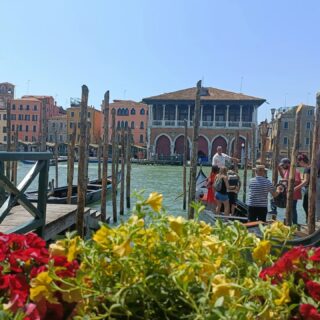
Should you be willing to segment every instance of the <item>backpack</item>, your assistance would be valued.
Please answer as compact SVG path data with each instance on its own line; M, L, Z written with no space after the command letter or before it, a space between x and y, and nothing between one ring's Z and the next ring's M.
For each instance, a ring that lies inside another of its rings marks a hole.
M214 182L214 187L215 191L220 192L222 189L222 185L223 179L221 177L217 177Z
M228 181L230 188L228 189L232 190L236 189L236 188L239 184L239 176L235 173L229 173L228 176Z
M279 208L286 208L287 196L287 188L285 184L280 182L280 183L277 184L276 187L281 186L283 190L281 193L280 193L273 199L274 201L275 206Z

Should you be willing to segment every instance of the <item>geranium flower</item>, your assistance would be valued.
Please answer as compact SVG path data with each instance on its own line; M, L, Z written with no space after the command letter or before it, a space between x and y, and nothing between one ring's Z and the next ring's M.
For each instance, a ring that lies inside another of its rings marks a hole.
M318 311L313 305L307 304L301 304L299 307L299 311L304 320L320 320L320 313L318 313Z
M306 289L307 287L308 292L311 296L311 297L317 301L320 301L320 284L317 282L312 281L308 281L306 284Z
M281 295L280 298L274 300L276 305L281 305L289 303L291 301L290 296L290 290L289 286L287 282L283 282L285 283L282 283L281 291Z
M317 262L320 262L320 248L317 248L314 252L313 254L310 258L310 260Z
M150 205L153 210L157 212L159 212L160 211L162 207L163 195L156 192L152 192L149 196L147 200L143 203L146 205Z
M270 241L266 240L261 240L253 251L253 258L257 261L261 263L264 263L267 259L267 257L270 253L271 245Z
M36 302L42 300L40 299L45 299L50 302L52 303L56 303L58 302L51 291L50 285L53 279L49 276L48 272L41 272L41 273L37 275L37 277L31 280L30 296L31 300Z

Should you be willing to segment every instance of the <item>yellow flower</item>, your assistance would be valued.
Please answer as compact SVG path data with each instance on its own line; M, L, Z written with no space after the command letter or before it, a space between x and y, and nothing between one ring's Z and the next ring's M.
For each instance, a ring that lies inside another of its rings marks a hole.
M79 249L78 244L80 240L80 237L77 236L69 241L68 245L69 245L68 249L67 258L68 262L70 262L76 259L78 252L79 254Z
M272 237L280 239L285 239L289 236L291 229L290 227L286 226L281 222L279 221L275 221L275 222L271 224L271 226L266 229L265 234L266 237Z
M139 227L143 227L144 225L144 221L143 219L139 219L137 215L133 215L133 217L132 215L128 221L129 224L136 225Z
M178 217L169 216L168 219L170 226L171 229L177 233L175 234L181 235L183 229L184 223L185 225L186 220L180 216Z
M225 244L214 237L212 236L206 236L204 241L202 243L203 247L209 248L213 254L214 253L223 254L225 250Z
M291 301L290 296L290 290L289 286L287 282L283 282L282 285L280 292L281 295L279 299L275 299L275 304L278 305L282 305L290 302Z
M50 244L49 249L49 253L50 251L51 256L64 256L66 253L66 249L62 243L62 241L58 241L55 243Z
M212 227L203 221L201 221L199 222L200 226L200 233L204 235L209 234L211 234L213 229L212 228Z
M147 200L143 203L150 205L154 211L159 212L162 207L162 202L163 198L162 194L160 194L156 192L152 192L149 196Z
M236 290L233 286L233 284L229 282L223 274L218 274L213 278L212 283L212 300L214 301L219 298L222 297L228 298L232 298L237 294Z
M173 231L169 231L171 232L166 233L166 240L169 242L174 242L178 240L179 238L175 232Z
M264 241L260 241L257 246L253 251L253 258L258 262L263 263L267 260L267 256L269 255L271 247L271 243L267 240L262 240Z
M31 300L37 302L44 298L45 299L51 303L57 303L57 299L53 296L53 292L51 292L51 288L50 285L53 279L49 276L48 272L42 272L38 274L36 278L32 279L30 283L31 286L30 291L30 296Z
M61 286L62 290L63 288L62 297L65 302L71 303L80 301L82 297L80 288L76 287L73 287L70 285L63 283Z
M115 245L113 249L113 252L119 256L121 257L129 255L132 251L132 249L130 245L130 238L123 242L123 243L119 245Z
M114 231L110 228L104 225L94 234L93 239L94 241L103 247L107 247L110 243L111 241L110 239L114 233Z

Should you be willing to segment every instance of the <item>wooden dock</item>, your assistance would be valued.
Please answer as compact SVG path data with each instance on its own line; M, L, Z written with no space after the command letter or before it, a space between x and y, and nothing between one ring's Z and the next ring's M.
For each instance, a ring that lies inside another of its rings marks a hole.
M76 224L76 219L77 205L57 204L47 204L44 238L46 241L55 238L57 234L64 232L69 228ZM3 221L0 225L0 232L5 233L9 233L13 229L22 224L27 223L34 218L20 205L11 209L10 213ZM84 216L85 221L88 221L89 217L94 213L86 206Z

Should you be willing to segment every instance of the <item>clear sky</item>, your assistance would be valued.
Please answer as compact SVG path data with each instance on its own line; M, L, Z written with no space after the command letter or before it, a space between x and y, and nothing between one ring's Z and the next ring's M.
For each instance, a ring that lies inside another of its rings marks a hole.
M270 116L270 108L296 105L301 102L315 105L315 94L320 88L320 49L319 32L320 0L303 1L285 0L148 0L56 0L52 1L34 0L1 0L0 5L0 82L8 81L16 84L16 97L26 94L42 94L54 96L60 105L67 108L70 97L80 97L82 83L89 87L89 103L99 108L105 91L110 89L111 99L127 99L140 100L145 97L195 86L197 80L203 79L203 85L237 92L241 91L246 94L267 99L270 104L265 104L260 108L259 121Z

